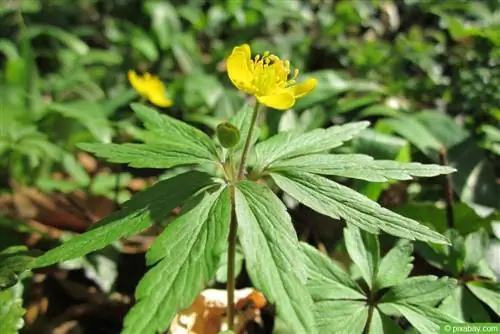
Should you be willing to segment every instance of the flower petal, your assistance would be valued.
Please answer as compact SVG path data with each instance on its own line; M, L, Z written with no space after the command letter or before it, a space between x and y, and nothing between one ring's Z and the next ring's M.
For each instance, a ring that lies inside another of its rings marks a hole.
M144 79L140 76L134 71L130 70L129 72L128 70L128 79L133 88L137 91L140 95L145 96L147 95L147 86L145 83Z
M295 103L295 97L288 91L284 91L277 94L265 96L257 96L257 100L261 103L269 107L280 110L286 110L292 107Z
M243 46L235 47L232 54L228 58L226 63L228 75L233 84L238 88L242 90L244 86L250 86L253 78L253 74L250 67L251 60L250 49L248 45L244 44Z
M161 107L168 107L172 106L172 100L168 99L163 92L157 91L150 92L148 96L149 101L155 105Z
M251 57L251 49L249 45L248 44L244 44L233 48L233 53L240 52L244 53L246 57L246 58L250 59Z
M293 93L295 97L295 98L299 98L307 94L314 89L317 85L317 80L313 78L311 78L301 83L291 87L293 89Z

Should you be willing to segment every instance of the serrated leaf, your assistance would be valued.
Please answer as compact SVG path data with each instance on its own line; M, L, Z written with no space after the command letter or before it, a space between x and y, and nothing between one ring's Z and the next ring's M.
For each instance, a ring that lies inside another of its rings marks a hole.
M301 243L301 249L305 257L305 261L307 268L308 276L307 287L314 301L318 301L332 299L362 299L366 298L361 289L354 280L351 279L347 273L340 268L330 259L314 248L305 243Z
M481 261L485 258L485 253L489 243L489 235L484 230L480 230L469 234L465 237L464 247L465 255L463 266L464 271L471 274L476 273Z
M411 180L412 176L425 177L431 177L452 172L456 170L448 166L432 165L426 165L418 163L401 163L389 160L375 160L370 156L358 154L311 154L277 162L271 165L270 169L284 170L288 169L301 171L318 174L339 176L360 179L375 182L385 182L390 179L399 180Z
M494 282L484 282L478 281L480 282L470 282L466 284L466 285L475 296L487 305L500 317L500 283Z
M312 299L305 287L306 271L296 234L285 206L268 187L248 181L239 182L235 191L235 204L238 223L238 235L245 257L246 268L255 287L264 293L271 303L276 303L277 312L286 322L290 329L298 333L316 333L313 316L311 311Z
M373 334L404 334L404 330L395 323L387 316L382 313L376 308L374 308L372 317L368 333Z
M33 260L33 254L24 246L12 246L5 249L0 252L0 291L6 288L10 287L18 282L18 277L17 275L29 269L30 264Z
M412 253L413 251L413 245L409 242L405 240L400 240L381 260L376 279L376 286L378 289L395 285L400 283L408 277L413 267L412 263L413 259Z
M317 328L319 333L362 333L368 317L368 308L365 301L343 300L326 300L314 303L314 315Z
M5 334L17 334L18 330L22 328L24 323L23 318L25 311L22 306L23 302L22 297L22 285L19 284L8 289L0 292L0 333Z
M250 163L255 169L263 170L278 160L294 158L303 155L328 151L336 147L341 146L343 142L350 140L360 132L369 126L369 122L364 121L362 122L351 123L339 126L335 126L325 129L316 129L306 133L294 132L282 132L256 145L252 153Z
M196 192L211 183L211 176L201 172L193 171L184 173L168 179L160 181L153 186L137 194L123 204L122 210L108 216L99 222L95 227L83 234L77 236L37 258L32 264L32 268L47 266L59 262L82 256L105 246L120 238L132 236L146 229L156 222L163 222L171 213L172 209L180 205Z
M158 113L156 110L137 103L132 103L131 107L139 118L143 121L145 127L164 139L164 141L169 143L176 142L177 144L191 147L196 150L202 152L206 152L207 157L213 157L217 156L217 151L214 143L208 135L198 129L172 117Z
M406 304L391 303L390 305L399 311L408 321L413 327L423 334L439 332L440 325L451 323L460 323L460 320L448 315L437 309L427 306L418 306Z
M443 300L439 307L440 310L464 322L491 322L490 316L481 303L463 284L454 289L450 296L449 296Z
M318 212L336 219L343 218L348 223L375 234L380 230L393 235L412 240L419 240L438 243L449 243L446 238L413 220L399 215L382 207L375 202L347 187L341 185L324 177L302 172L288 172L271 173L272 177L279 187L300 202Z
M450 294L457 285L457 280L446 277L439 278L435 276L429 275L427 276L419 276L411 277L400 283L390 288L388 292L384 295L380 301L382 303L388 303L392 302L418 304L426 304L433 305L450 295Z
M127 315L124 322L123 334L144 334L161 332L165 331L178 311L191 305L199 292L210 278L215 274L220 254L226 242L231 214L231 203L228 187L205 197L194 207L171 222L153 244L147 254L147 265L154 265L140 281L135 294L138 301Z
M380 249L378 239L376 235L362 231L355 226L350 226L344 229L344 239L348 254L360 271L365 281L371 289L373 288L378 269L380 258Z
M206 152L192 147L184 145L180 142L173 141L169 143L159 144L135 144L131 143L123 144L105 144L83 143L77 146L86 151L94 153L97 156L105 159L109 162L116 163L125 163L132 167L141 168L167 168L184 165L214 163L213 157Z

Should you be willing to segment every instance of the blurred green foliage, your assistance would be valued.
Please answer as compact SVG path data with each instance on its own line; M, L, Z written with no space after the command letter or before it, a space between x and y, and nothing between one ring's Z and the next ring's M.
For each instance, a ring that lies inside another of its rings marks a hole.
M90 174L76 161L77 143L93 141L103 143L140 141L143 133L128 105L139 98L126 80L129 69L157 74L165 83L175 105L163 112L191 123L212 135L220 122L228 120L243 104L245 97L232 87L226 75L224 61L234 46L248 42L256 52L271 51L301 70L301 77L315 76L319 82L317 89L286 112L268 112L265 124L261 124L261 139L290 128L302 131L363 119L370 120L373 126L364 132L349 146L341 147L342 152L368 154L378 159L440 163L444 151L449 163L458 170L451 179L456 202L454 227L446 224L442 184L438 179L408 182L394 204L395 211L417 219L467 245L467 236L484 229L491 236L491 223L499 220L500 90L500 3L496 0L424 0L340 0L282 1L204 0L81 0L70 2L63 0L2 0L0 4L0 173L2 192L10 190L7 180L45 190L68 192L80 189L114 198L114 187L118 185L120 203L129 196L125 183L138 171L133 169L106 176ZM391 190L398 186L394 181L374 184L359 180L347 182L349 186L374 200L390 201ZM433 250L441 263L422 256L435 267L444 268L454 253L447 249ZM476 298L477 292L461 284L453 298ZM446 270L459 280L464 278L463 265ZM68 177L64 181L52 179L53 172L62 172ZM471 310L452 310L471 320ZM12 313L21 313L14 304Z

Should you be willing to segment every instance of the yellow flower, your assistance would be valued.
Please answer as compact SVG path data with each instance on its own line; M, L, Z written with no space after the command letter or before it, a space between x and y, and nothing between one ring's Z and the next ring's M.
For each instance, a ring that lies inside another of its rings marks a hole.
M228 75L233 84L239 89L256 97L259 102L267 106L275 109L284 110L291 108L295 103L296 99L305 95L315 88L317 83L315 79L311 78L297 85L295 80L298 75L298 69L294 70L293 77L289 78L290 70L290 63L286 60L282 60L278 57L267 52L263 56L257 55L253 60L251 57L251 50L249 44L244 44L234 48L232 53L227 60L227 67Z
M128 77L129 81L135 90L142 96L148 99L152 103L158 106L163 107L168 107L172 105L172 101L166 97L166 90L164 85L160 79L156 76L146 73L142 76L138 75L135 71L130 70L128 73Z

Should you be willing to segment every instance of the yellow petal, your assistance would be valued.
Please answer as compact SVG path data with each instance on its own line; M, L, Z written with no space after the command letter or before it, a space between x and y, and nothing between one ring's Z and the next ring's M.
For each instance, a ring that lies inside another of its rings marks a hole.
M131 70L129 71L128 72L128 77L129 81L132 86L140 95L145 96L147 95L147 88L144 81L142 77L138 76L136 72Z
M172 101L165 96L164 92L151 92L148 96L149 101L155 105L161 107L168 107L172 106Z
M233 84L239 89L243 89L244 86L248 86L252 83L253 75L250 66L251 59L250 56L250 50L249 46L245 44L245 45L238 47L234 48L233 53L229 57L226 64L227 68L228 75Z
M315 88L317 84L317 80L313 78L311 78L301 83L291 87L293 89L293 93L295 97L295 98L299 98L307 94Z
M246 58L250 59L251 57L251 49L249 45L248 44L244 44L233 48L233 53L240 52L242 52L244 55L245 53Z
M293 95L288 91L284 91L277 94L265 96L257 96L258 101L263 104L269 107L280 110L286 110L292 107L295 103L295 99Z

